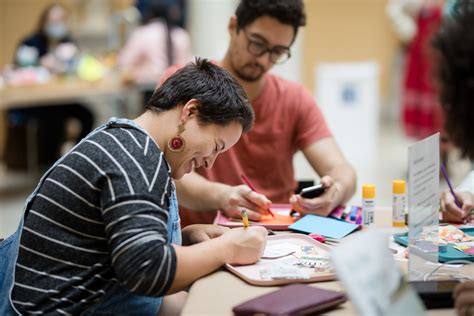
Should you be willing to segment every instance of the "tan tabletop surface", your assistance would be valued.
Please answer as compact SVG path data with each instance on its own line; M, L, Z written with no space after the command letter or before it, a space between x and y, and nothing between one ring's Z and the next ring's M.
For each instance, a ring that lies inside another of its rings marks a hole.
M182 311L182 315L187 315L191 316L198 315L233 315L232 311L232 307L255 297L278 289L278 287L262 287L249 285L223 268L195 282L191 287L185 304ZM386 227L390 224L391 216L391 210L388 208L378 208L375 213L375 225L379 227ZM357 315L354 307L349 301L339 306L340 308L332 310L324 315ZM310 285L330 290L343 291L342 284L338 281L311 283ZM428 315L455 315L454 309L437 309L428 311ZM459 273L472 273L472 268L462 267L454 270ZM407 268L407 262L398 262L405 272Z

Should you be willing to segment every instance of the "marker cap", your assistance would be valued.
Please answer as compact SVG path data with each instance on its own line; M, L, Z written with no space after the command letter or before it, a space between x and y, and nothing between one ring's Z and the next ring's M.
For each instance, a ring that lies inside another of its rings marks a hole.
M392 190L393 194L405 194L406 190L406 184L404 180L393 180L392 185L393 185Z
M371 199L375 198L375 185L371 184L364 184L362 190L362 195L364 199Z

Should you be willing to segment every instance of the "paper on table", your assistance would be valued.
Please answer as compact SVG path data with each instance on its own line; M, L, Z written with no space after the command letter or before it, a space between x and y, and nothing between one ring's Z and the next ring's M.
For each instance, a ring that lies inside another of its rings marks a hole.
M316 233L324 236L329 238L340 239L346 236L351 233L355 230L359 228L359 225L354 224L343 221L325 217L315 215L309 214L298 220L287 228L301 232L310 233Z
M452 247L455 248L457 250L469 255L474 255L474 241L469 241L471 242L465 242L457 243Z
M285 243L275 244L266 246L265 250L264 251L263 257L276 257L281 256L285 254L290 254L288 253L294 252L300 249L301 248L297 245L286 242Z
M293 223L295 219L289 215L291 210L291 205L287 204L276 204L271 206L272 211L276 217L272 217L271 215L264 215L260 221L256 222L250 222L250 225L257 225L266 227L275 230L287 230L289 225ZM228 227L239 227L243 226L241 219L235 219L226 217L221 211L218 211L217 215L214 221L214 224L220 225Z

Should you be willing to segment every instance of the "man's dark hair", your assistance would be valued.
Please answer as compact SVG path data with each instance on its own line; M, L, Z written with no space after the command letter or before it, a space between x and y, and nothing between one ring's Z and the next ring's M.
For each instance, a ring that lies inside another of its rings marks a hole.
M190 99L196 99L199 103L197 116L200 123L213 123L221 126L225 126L232 122L239 123L245 132L251 129L254 119L254 112L245 92L239 83L227 71L220 67L211 63L205 59L196 58L195 62L188 64L169 77L161 86L156 89L151 98L146 105L146 109L157 112L168 110L177 106L186 104Z
M469 4L470 1L463 1L458 3L451 17L446 17L440 29L433 39L433 46L438 53L439 61L437 72L438 78L440 85L440 100L445 116L445 128L449 136L456 145L460 147L463 156L474 159L474 66L474 6Z
M299 27L306 25L306 17L304 11L304 5L303 0L241 0L241 1L236 10L235 15L237 16L238 26L241 29L250 24L258 18L264 16L268 16L277 19L279 22L293 26L294 30L295 38Z

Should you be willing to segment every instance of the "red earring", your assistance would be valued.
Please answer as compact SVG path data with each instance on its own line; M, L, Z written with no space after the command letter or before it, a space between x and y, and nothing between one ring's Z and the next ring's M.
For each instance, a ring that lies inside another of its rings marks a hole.
M169 140L167 144L168 148L173 152L182 152L185 146L185 141L181 135L180 134L185 130L184 126L184 122L181 122L178 126L178 134L174 137Z

